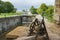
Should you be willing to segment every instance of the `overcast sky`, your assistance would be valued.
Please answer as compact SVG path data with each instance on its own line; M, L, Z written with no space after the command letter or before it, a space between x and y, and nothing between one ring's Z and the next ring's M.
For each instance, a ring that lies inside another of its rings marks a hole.
M28 10L32 5L37 8L43 3L47 4L48 5L54 5L55 1L56 0L1 0L4 1L10 1L15 7L16 9L17 7L17 11L20 11L24 9L26 10L27 9Z

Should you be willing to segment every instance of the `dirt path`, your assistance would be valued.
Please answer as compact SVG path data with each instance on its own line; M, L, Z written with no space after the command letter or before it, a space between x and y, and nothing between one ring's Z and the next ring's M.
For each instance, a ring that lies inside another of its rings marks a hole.
M57 28L60 26L57 26L57 25L53 23L47 22L47 20L44 22L46 23L46 27L48 32L48 34L50 38L50 40L60 40L60 35L59 37L60 33L59 35L60 32L59 29L60 31L60 28Z

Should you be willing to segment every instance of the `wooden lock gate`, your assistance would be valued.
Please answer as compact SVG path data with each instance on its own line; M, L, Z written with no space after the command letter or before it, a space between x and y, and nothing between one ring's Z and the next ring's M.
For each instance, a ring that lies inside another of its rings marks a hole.
M46 39L44 40L49 40L49 38L46 28L44 20L44 16L41 22L39 21L37 20L39 19L35 19L35 21L31 23L30 28L29 32L30 30L29 36L36 35L35 38L35 40L37 40L38 36L44 36L45 34Z

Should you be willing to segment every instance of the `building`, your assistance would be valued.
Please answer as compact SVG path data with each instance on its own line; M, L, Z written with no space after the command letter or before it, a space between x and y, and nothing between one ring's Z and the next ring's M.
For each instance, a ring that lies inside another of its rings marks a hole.
M55 0L55 8L54 19L56 22L60 23L60 0Z

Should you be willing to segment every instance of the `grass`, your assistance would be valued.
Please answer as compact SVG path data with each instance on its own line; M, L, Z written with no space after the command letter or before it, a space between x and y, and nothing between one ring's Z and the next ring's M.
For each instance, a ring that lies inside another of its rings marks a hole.
M19 13L0 13L0 18L11 17L15 16L19 16L23 13L21 12L17 12Z
M53 22L54 21L53 17L53 13L51 14L47 14L43 15L46 16L44 17L48 19L48 21Z
M53 17L46 16L48 17L45 17L49 20L47 21L53 22L53 20L54 22Z

